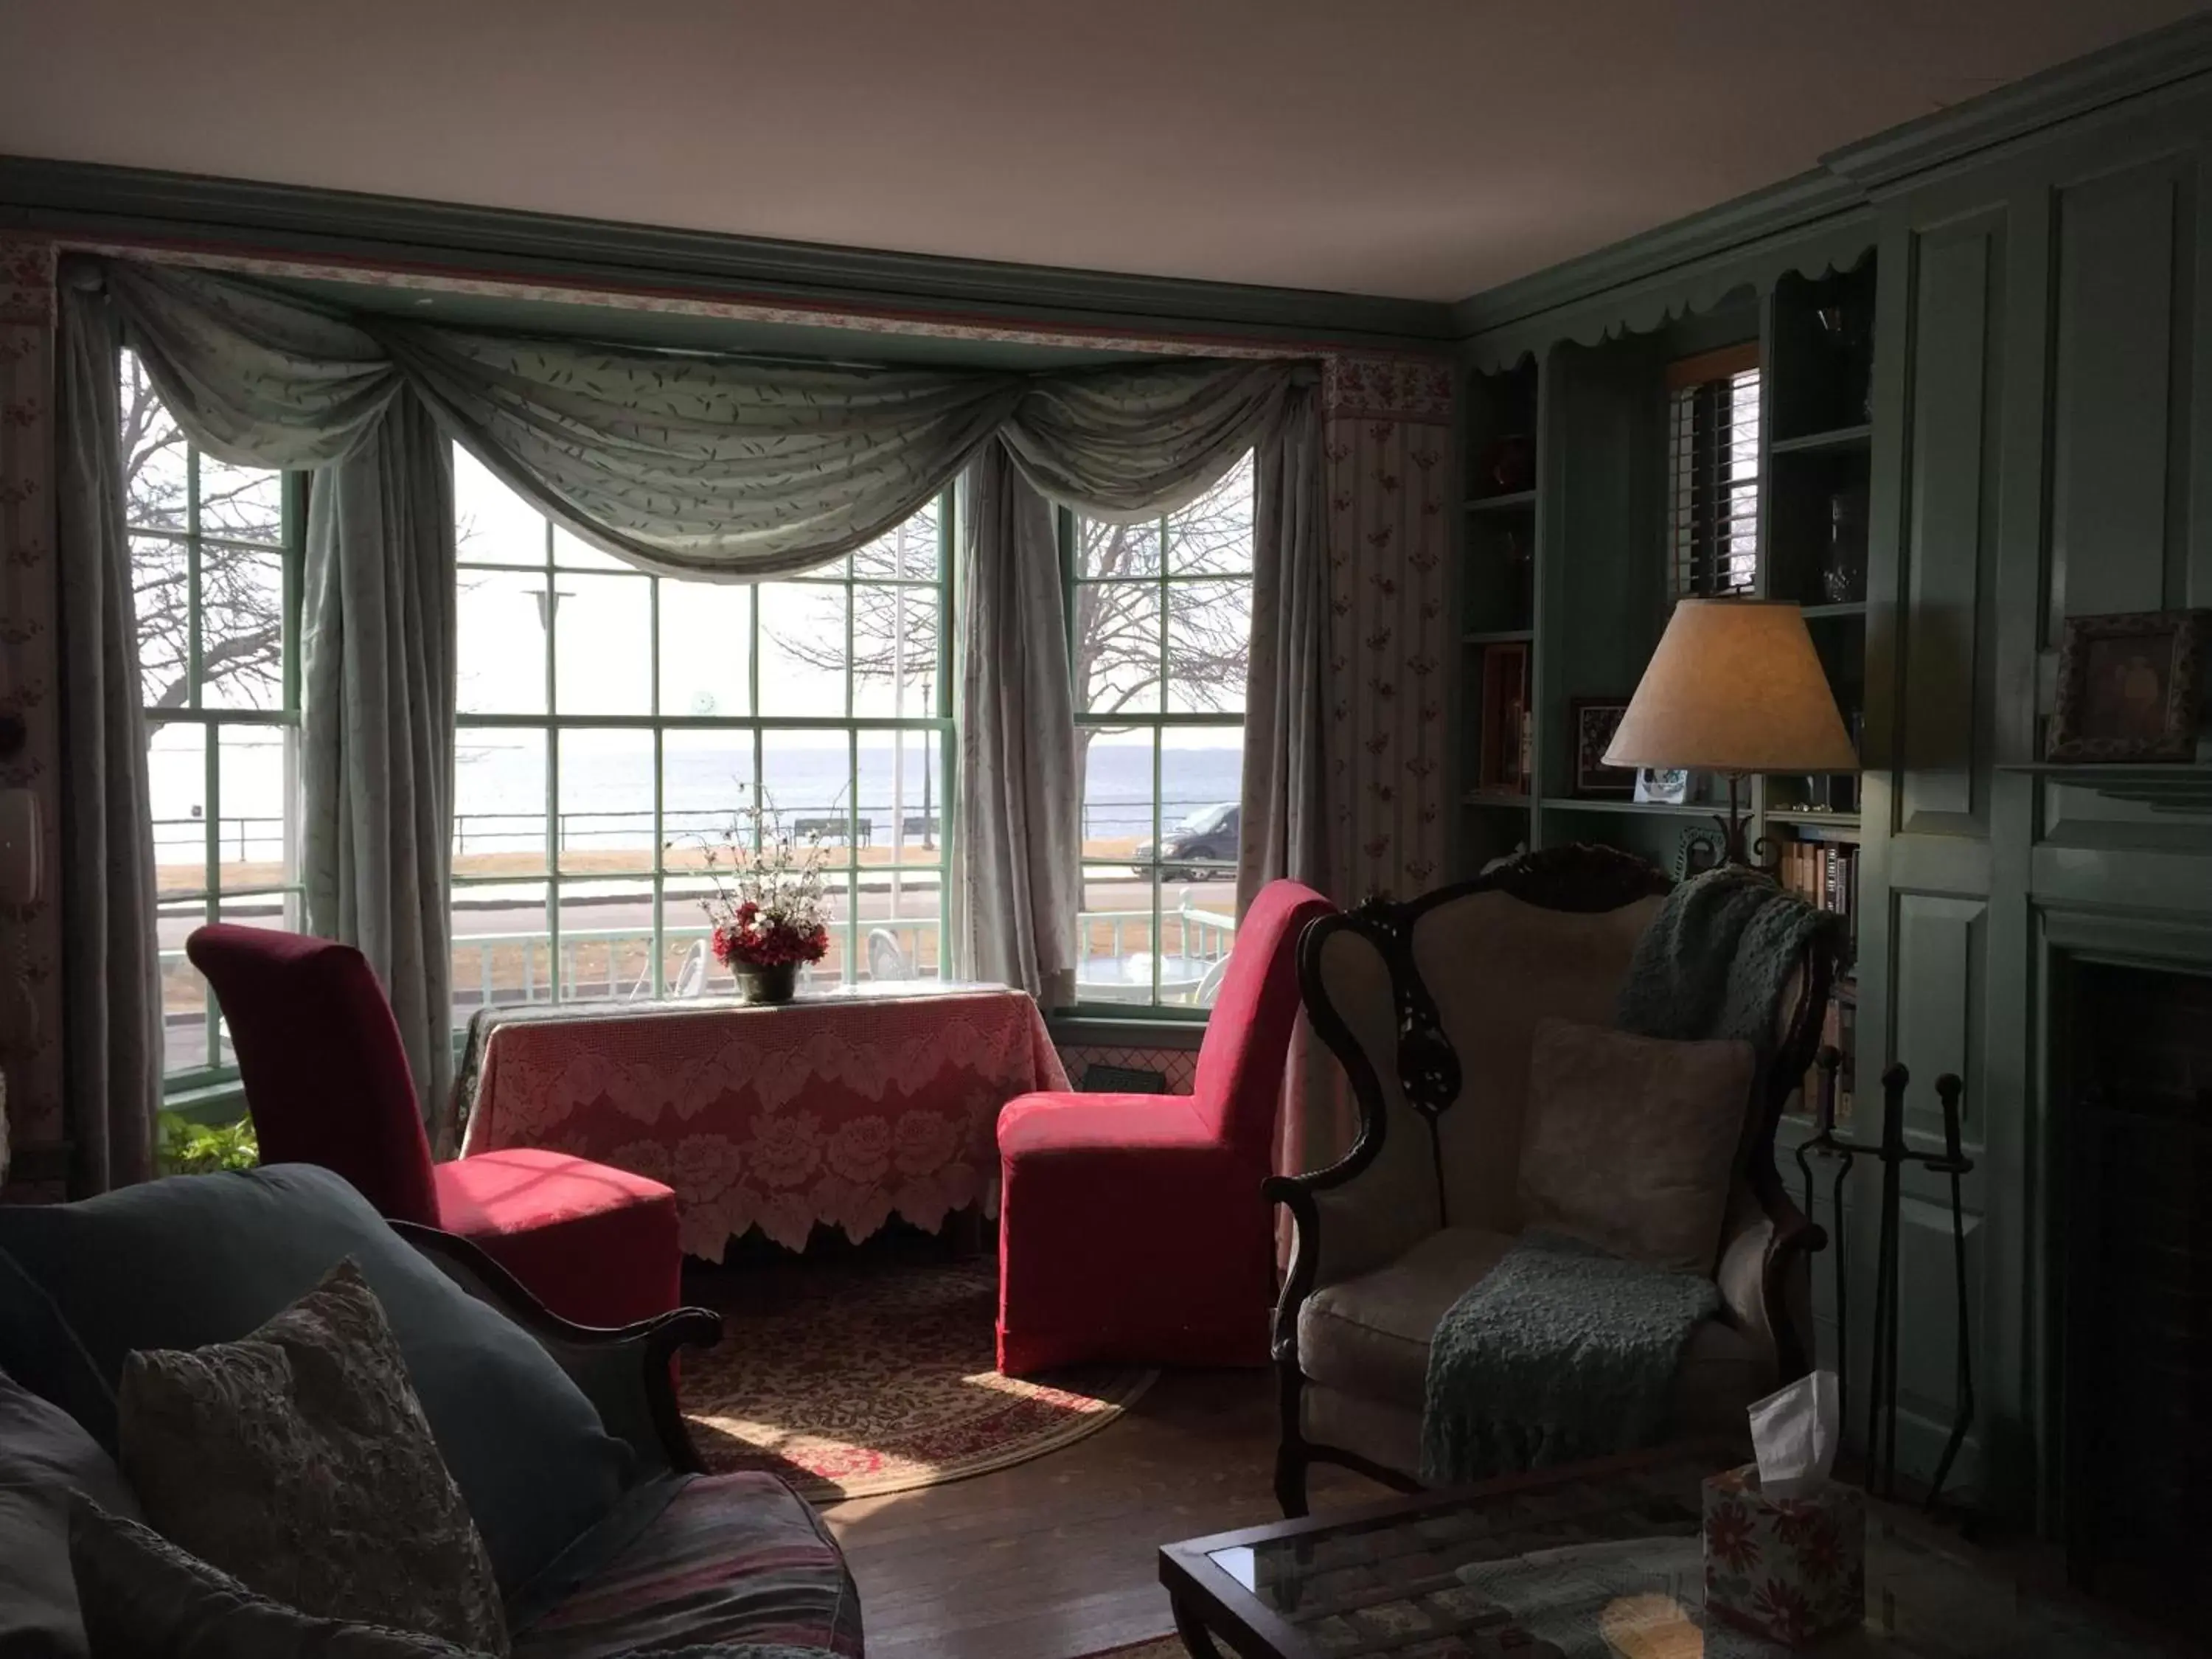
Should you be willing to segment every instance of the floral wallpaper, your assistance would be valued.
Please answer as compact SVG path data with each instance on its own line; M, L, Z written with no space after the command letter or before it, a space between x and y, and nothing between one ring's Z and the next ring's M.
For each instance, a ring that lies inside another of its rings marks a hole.
M53 374L55 249L50 242L0 237L0 712L21 715L27 735L19 751L0 757L0 788L29 788L36 798L46 874L39 896L23 909L0 908L0 1073L6 1076L6 1143L12 1147L8 1197L58 1197L64 1170L58 955L60 943L55 855L58 842L57 684L52 404Z
M1452 644L1445 604L1447 562L1452 546L1454 373L1448 360L1338 356L1325 362L1322 392L1330 607L1327 738L1331 897L1349 904L1376 893L1411 898L1441 879L1446 823L1446 689Z

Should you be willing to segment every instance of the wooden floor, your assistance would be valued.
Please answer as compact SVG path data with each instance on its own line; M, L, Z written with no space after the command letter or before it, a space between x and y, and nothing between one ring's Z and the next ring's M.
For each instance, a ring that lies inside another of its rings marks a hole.
M1265 1370L1167 1372L1122 1419L1080 1443L1005 1471L911 1492L848 1500L824 1510L860 1588L870 1659L1065 1659L1168 1633L1172 1621L1157 1577L1157 1548L1162 1543L1280 1518L1271 1490L1276 1433L1273 1376ZM1316 1470L1311 1491L1316 1509L1376 1496L1381 1489L1341 1471Z

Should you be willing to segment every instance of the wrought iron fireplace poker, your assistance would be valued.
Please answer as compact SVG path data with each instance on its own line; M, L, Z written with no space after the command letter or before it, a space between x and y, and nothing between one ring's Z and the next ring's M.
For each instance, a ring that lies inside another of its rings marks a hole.
M1882 1073L1883 1115L1879 1142L1872 1145L1840 1139L1835 1133L1836 1085L1841 1054L1831 1045L1816 1056L1820 1077L1817 1131L1795 1154L1805 1181L1805 1207L1809 1216L1814 1207L1814 1177L1808 1154L1838 1158L1832 1189L1832 1213L1836 1224L1837 1364L1843 1418L1849 1421L1848 1241L1842 1237L1843 1196L1846 1180L1861 1154L1881 1161L1882 1173L1865 1447L1869 1491L1889 1498L1895 1492L1899 1296L1899 1232L1902 1173L1907 1163L1948 1177L1957 1305L1956 1417L1930 1482L1924 1508L1934 1510L1970 1425L1974 1411L1962 1190L1962 1179L1974 1166L1961 1152L1960 1110L1964 1083L1956 1074L1942 1074L1935 1084L1943 1111L1944 1146L1942 1154L1913 1152L1905 1141L1904 1097L1911 1078L1905 1066L1894 1063Z

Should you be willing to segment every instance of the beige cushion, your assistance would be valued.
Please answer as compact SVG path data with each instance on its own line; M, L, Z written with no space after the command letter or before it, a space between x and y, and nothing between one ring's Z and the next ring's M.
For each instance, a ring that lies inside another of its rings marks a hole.
M118 1401L119 1462L150 1523L162 1536L261 1595L307 1614L438 1637L475 1652L507 1652L504 1612L486 1549L434 1442L380 1304L351 1258L344 1259L308 1294L241 1340L186 1351L136 1351L126 1358Z
M1535 1027L1516 1193L1527 1224L1570 1234L1622 1257L1709 1277L1714 1270L1755 1066L1753 1048L1743 1041L1668 1042L1550 1018Z
M1413 1414L1416 1426L1424 1400L1430 1346L1434 1329L1454 1302L1498 1264L1515 1241L1508 1235L1474 1229L1448 1229L1435 1233L1388 1266L1315 1291L1299 1310L1298 1351L1302 1372L1317 1387ZM1686 1346L1676 1374L1673 1399L1676 1433L1709 1430L1741 1435L1747 1406L1770 1389L1771 1368L1745 1334L1717 1319L1701 1320ZM1394 1468L1412 1468L1384 1455L1383 1449L1352 1445Z

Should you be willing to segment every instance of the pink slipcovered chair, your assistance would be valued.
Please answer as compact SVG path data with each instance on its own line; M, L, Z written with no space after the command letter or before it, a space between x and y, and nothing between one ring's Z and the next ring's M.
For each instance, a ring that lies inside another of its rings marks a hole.
M997 1131L1002 1165L998 1368L1011 1376L1084 1362L1257 1366L1268 1362L1270 1315L1276 1291L1272 1207L1261 1194L1270 1167L1286 1061L1300 1000L1296 967L1297 941L1307 925L1333 909L1316 891L1281 880L1259 893L1241 927L1200 1051L1192 1095L1038 1093L1017 1097L1002 1109Z
M665 1184L565 1154L519 1147L434 1164L400 1034L381 985L358 950L330 941L262 928L210 923L187 938L186 954L215 989L231 1034L263 1162L319 1164L346 1178L386 1218L441 1229L472 1240L557 1316L579 1325L609 1328L634 1324L679 1305L681 1257L674 1194Z

